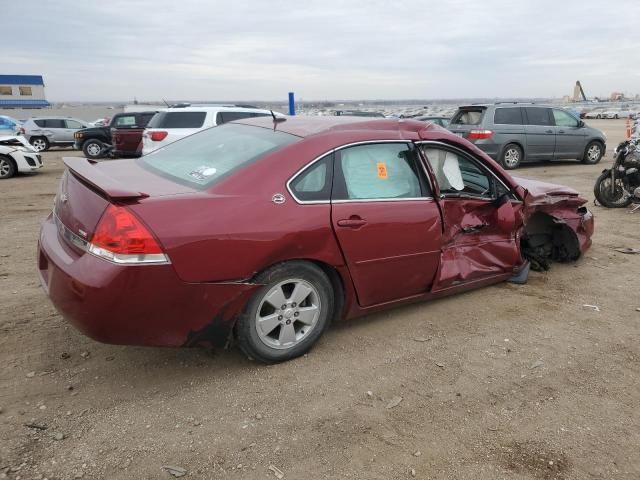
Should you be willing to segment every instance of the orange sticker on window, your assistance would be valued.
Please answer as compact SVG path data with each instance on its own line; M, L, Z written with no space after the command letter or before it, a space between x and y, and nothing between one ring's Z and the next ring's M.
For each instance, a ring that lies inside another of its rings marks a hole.
M388 178L388 174L386 164L382 162L378 162L377 164L377 168L378 176L380 179L386 179Z

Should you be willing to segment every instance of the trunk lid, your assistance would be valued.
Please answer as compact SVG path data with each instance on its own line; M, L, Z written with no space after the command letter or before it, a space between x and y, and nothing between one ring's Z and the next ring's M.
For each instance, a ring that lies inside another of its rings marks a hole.
M61 180L55 201L54 213L62 223L75 234L86 240L90 240L104 211L110 203L126 204L139 202L148 197L194 193L193 189L161 177L144 169L134 161L128 160L97 162L78 157L63 159L67 168Z

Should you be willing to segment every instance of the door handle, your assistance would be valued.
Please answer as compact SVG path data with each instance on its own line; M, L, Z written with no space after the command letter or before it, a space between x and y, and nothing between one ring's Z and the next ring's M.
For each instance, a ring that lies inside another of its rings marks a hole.
M549 133L549 134L554 132L552 131L554 130L548 129L550 130L546 130L545 133Z
M566 132L563 130L559 130L558 133L564 134Z
M366 220L365 220L358 216L353 215L348 219L342 219L337 221L337 225L341 227L352 228L358 228L366 224Z

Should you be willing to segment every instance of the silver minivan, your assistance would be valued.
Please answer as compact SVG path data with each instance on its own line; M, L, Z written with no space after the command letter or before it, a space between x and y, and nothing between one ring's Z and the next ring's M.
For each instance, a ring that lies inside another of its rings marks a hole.
M527 103L499 103L461 106L451 119L449 130L473 143L507 169L515 169L523 162L545 161L557 159L576 159L588 164L598 163L604 155L606 148L606 137L602 131L588 126L568 110L561 107Z
M75 118L63 117L42 117L40 118L31 118L26 121L23 126L24 130L24 135L36 151L44 151L48 149L52 146L72 146L75 140L74 133L78 130L89 127L89 123Z

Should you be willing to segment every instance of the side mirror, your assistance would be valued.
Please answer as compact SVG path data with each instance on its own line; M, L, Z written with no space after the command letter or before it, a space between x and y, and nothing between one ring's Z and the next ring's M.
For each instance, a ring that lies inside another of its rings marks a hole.
M578 123L578 128L583 128L585 126L585 122L583 120L579 120Z
M515 226L515 213L508 194L503 194L495 200L496 210L496 222L501 231L506 232L512 231Z

